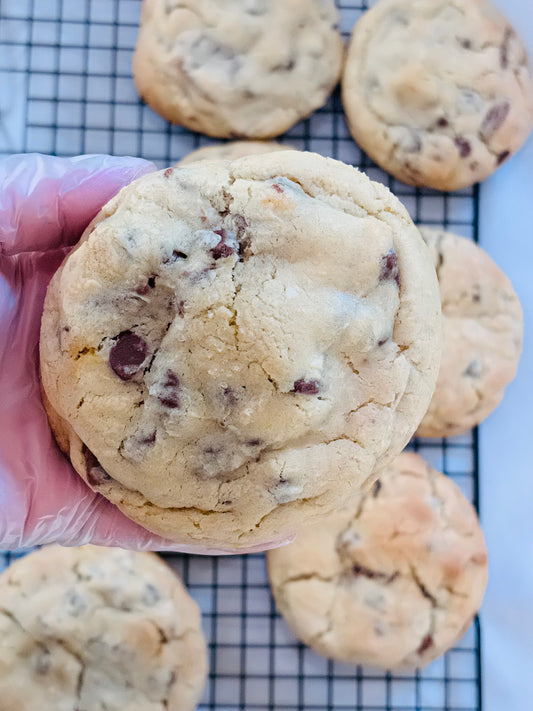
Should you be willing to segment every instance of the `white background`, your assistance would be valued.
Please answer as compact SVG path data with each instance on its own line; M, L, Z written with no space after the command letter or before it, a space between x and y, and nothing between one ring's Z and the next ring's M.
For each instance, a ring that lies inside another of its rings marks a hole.
M518 376L507 390L503 404L481 425L480 475L481 515L490 554L490 581L482 612L482 622L484 711L530 711L533 707L533 466L531 447L533 436L533 334L531 325L533 321L533 140L531 137L525 148L481 187L480 242L511 278L523 304L525 320L525 345ZM533 0L497 0L496 4L502 9L522 35L533 62Z

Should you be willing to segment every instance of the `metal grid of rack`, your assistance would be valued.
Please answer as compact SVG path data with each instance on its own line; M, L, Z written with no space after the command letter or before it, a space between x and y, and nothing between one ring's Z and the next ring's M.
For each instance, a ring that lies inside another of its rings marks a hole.
M83 153L106 153L142 156L163 167L173 163L191 150L212 140L167 123L139 100L131 79L131 59L136 37L141 1L129 0L0 0L0 155L34 151L68 156ZM166 556L169 563L179 572L202 609L205 630L210 646L210 676L201 709L313 710L352 709L359 711L482 711L480 630L478 620L453 650L421 672L385 674L369 668L356 668L323 659L298 643L277 614L269 590L263 554L222 558L178 555ZM447 194L407 187L379 170L352 141L345 123L338 91L323 108L279 139L297 148L311 150L358 165L373 178L385 183L400 197L416 222L440 226L477 240L479 195L477 188ZM478 459L477 432L446 440L414 440L410 446L420 452L432 465L451 476L477 507L478 498ZM345 35L369 4L365 1L337 0L341 15L341 29ZM0 568L4 567L19 553L0 554Z

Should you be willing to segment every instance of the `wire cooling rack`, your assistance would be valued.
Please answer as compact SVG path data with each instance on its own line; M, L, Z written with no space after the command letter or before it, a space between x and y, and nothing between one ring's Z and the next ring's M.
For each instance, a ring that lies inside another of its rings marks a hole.
M140 0L0 0L0 155L33 151L67 156L82 153L106 153L143 156L164 168L195 148L213 141L166 122L139 101L131 77L131 62L141 6ZM166 557L183 578L202 610L205 631L210 645L210 679L200 708L234 710L353 709L359 711L482 711L480 633L478 620L453 650L421 672L393 674L326 661L298 643L277 614L269 590L263 554L222 558L176 555ZM442 226L477 241L479 196L476 188L449 194L406 187L378 169L356 146L346 128L338 91L323 108L280 138L296 147L329 155L361 167L373 178L385 183L401 198L416 222ZM411 445L435 467L451 476L477 508L478 499L478 461L477 432L446 440L415 440ZM369 3L338 0L342 30L346 35ZM20 553L0 555L0 568L5 566Z

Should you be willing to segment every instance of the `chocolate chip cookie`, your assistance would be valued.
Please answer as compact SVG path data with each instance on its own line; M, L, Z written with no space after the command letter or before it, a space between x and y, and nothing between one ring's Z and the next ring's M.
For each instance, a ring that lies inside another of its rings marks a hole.
M295 150L288 146L272 141L231 141L229 142L206 146L197 149L189 153L176 164L181 166L201 160L233 160L250 155L257 155L271 152L287 150Z
M220 137L264 138L279 135L324 104L340 76L344 44L337 28L338 14L333 0L227 0L222 3L217 0L144 0L137 44L133 60L133 71L136 88L145 101L164 118L193 130Z
M506 19L486 0L381 0L363 16L353 30L343 78L343 100L352 134L361 147L384 169L405 183L445 190L455 190L485 179L523 145L533 126L533 78L522 41Z
M348 165L310 153L283 151L228 161L205 161L148 175L126 187L102 211L51 281L45 302L41 336L41 373L52 425L76 469L88 484L145 527L175 541L232 550L280 542L310 517L336 508L406 444L430 403L440 360L440 308L436 276L427 249L402 204L386 189Z
M422 667L449 649L467 629L480 605L487 582L487 555L483 536L475 511L451 479L430 468L417 454L404 453L382 473L371 489L356 503L301 532L293 544L267 553L270 582L278 609L298 638L322 655L345 662L389 668Z
M440 286L443 321L443 354L437 385L428 410L418 429L418 435L434 437L455 435L472 428L488 416L500 402L504 394L504 389L515 376L522 350L523 332L523 319L521 305L509 279L483 249L470 240L448 233L421 227L421 233L430 250L436 268Z
M206 644L201 630L199 609L174 573L153 554L93 547L67 548L51 546L19 559L0 575L0 696L2 709L28 709L43 711L105 709L109 711L192 711L200 700L206 680Z

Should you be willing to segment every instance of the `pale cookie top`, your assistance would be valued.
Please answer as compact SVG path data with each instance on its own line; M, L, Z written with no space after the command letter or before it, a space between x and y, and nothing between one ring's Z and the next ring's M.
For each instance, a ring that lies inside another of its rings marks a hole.
M290 146L272 141L231 141L226 143L204 146L199 148L189 153L180 160L177 165L181 166L201 160L233 160L250 155L257 155L271 152L287 150L295 150Z
M278 609L295 634L305 643L324 656L351 663L393 668L424 666L449 649L466 630L481 603L487 581L487 559L485 543L474 509L450 479L430 468L418 455L405 453L381 473L380 478L358 503L339 511L300 533L293 544L267 553L270 582Z
M440 360L440 310L437 279L426 247L403 206L384 186L373 182L350 166L310 153L286 151L228 161L203 161L145 176L121 191L103 210L51 282L45 303L41 339L42 381L52 409L71 427L69 450L75 469L95 488L147 528L177 540L236 548L276 541L293 532L308 516L335 508L357 490L374 471L403 448L429 405Z
M358 21L353 31L343 79L343 101L354 139L384 169L406 183L444 190L455 190L486 178L524 143L533 125L533 81L524 46L506 19L487 0L381 0Z
M197 606L174 573L153 554L85 546L77 549L51 546L21 558L0 575L0 704L2 709L25 709L39 711L170 711L192 711L201 698L207 675L206 649Z
M156 111L169 120L212 136L262 138L279 135L323 105L340 77L344 44L337 28L338 14L333 0L191 0L144 0L140 27L133 63L135 85L143 99Z
M418 430L420 436L448 436L466 431L478 424L489 415L502 399L505 387L515 377L522 349L523 333L523 319L521 305L509 279L482 248L471 241L453 234L422 227L421 233L429 248L435 264L440 287L443 321L443 355L436 389L427 412Z

